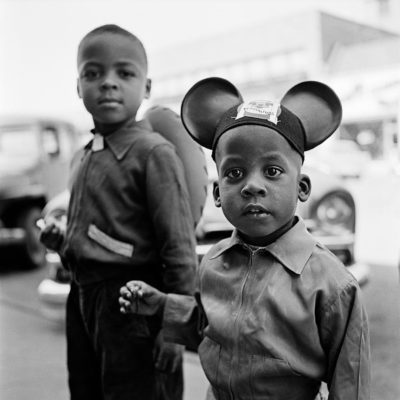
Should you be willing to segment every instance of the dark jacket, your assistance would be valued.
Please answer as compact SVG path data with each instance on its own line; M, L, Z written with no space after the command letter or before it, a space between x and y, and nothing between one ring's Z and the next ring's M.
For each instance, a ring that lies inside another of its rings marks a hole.
M75 168L68 217L67 234L63 251L74 278L79 284L88 284L114 278L142 279L168 292L183 293L191 293L193 289L193 278L197 260L195 249L194 224L192 219L182 163L176 153L173 145L157 133L153 132L144 120L126 126L104 138L104 148L99 151L91 151L92 141L87 145Z

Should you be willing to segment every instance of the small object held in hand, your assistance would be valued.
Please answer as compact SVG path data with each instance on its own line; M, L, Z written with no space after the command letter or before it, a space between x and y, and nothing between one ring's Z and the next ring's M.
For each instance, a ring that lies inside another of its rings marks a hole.
M128 286L129 291L131 292L134 297L138 297L141 298L143 294L142 292L142 288L140 284L135 283L131 286Z
M142 296L141 287L139 284L134 284L133 287L129 287L129 289L133 296L134 297L136 310L134 311L138 312L139 308L139 298L143 297Z

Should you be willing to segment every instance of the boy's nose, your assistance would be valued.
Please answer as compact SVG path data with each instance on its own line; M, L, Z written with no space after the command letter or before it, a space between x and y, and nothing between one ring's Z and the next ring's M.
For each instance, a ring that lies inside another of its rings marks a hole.
M250 179L252 180L248 180L241 190L241 194L246 197L257 196L265 196L267 192L265 187L262 183L255 179Z
M105 90L114 89L115 89L119 86L118 85L116 81L111 75L106 75L101 85L101 88Z

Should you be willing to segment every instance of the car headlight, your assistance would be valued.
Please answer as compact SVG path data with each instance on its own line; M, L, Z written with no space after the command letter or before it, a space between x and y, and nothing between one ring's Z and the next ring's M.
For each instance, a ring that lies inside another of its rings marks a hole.
M350 193L343 191L336 191L327 194L320 199L313 208L312 215L317 226L332 233L355 233L355 220L356 216L354 200Z

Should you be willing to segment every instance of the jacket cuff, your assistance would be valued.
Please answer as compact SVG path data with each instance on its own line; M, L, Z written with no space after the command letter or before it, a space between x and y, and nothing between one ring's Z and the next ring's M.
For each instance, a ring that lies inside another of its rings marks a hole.
M168 293L164 306L163 317L163 331L165 339L176 343L186 344L187 334L185 327L187 328L193 318L193 311L196 305L196 302L193 296Z

